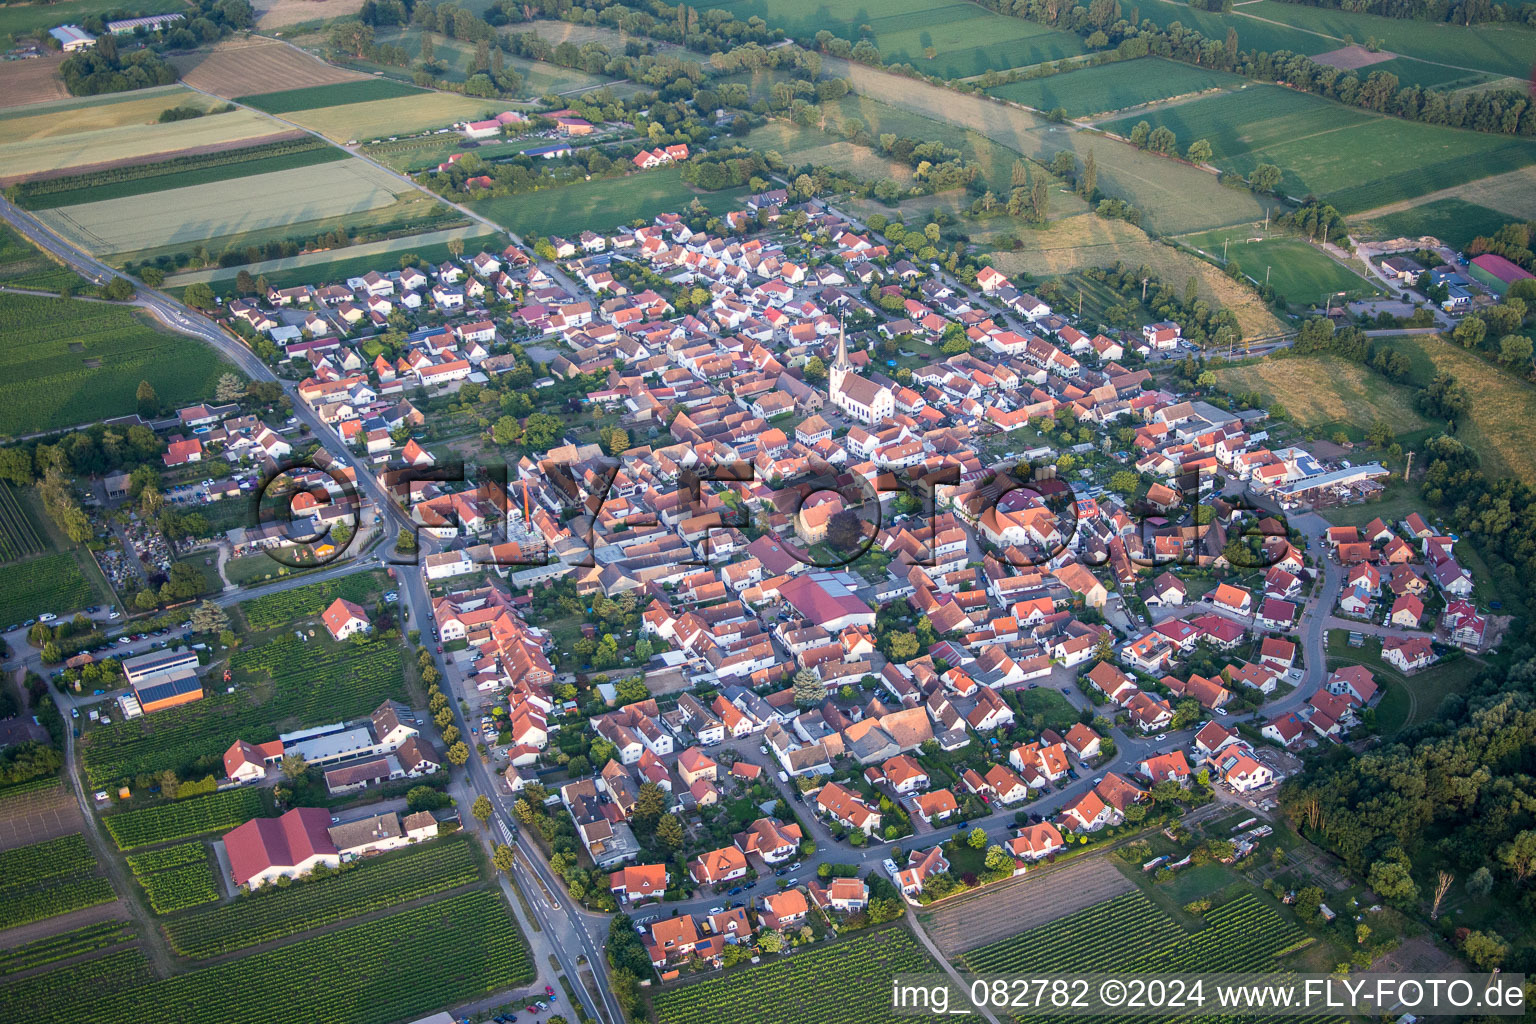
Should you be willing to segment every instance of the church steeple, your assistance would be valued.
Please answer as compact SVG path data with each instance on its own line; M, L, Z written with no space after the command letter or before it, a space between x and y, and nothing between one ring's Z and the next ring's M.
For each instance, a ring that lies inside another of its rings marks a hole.
M835 405L843 382L846 376L852 369L848 359L844 326L840 315L839 320L839 335L836 353L832 366L828 368L828 388Z

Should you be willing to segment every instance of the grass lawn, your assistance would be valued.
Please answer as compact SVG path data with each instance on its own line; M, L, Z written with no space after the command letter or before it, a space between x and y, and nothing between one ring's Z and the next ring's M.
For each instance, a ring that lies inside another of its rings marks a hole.
M211 397L218 376L232 368L208 345L154 327L132 307L80 300L64 300L9 294L0 296L0 321L7 324L8 345L0 362L0 436L68 426L134 412L139 381L148 379L163 404L176 406Z
M1406 676L1382 660L1380 637L1366 634L1362 648L1351 648L1347 641L1348 629L1330 629L1327 641L1328 666L1330 670L1345 664L1359 664L1367 667L1384 690L1376 709L1378 731L1388 739L1407 727L1432 721L1446 696L1462 691L1485 670L1485 666L1466 656L1453 656L1411 676Z
M1064 696L1044 684L1033 690L1027 688L1015 691L1019 700L1020 718L1031 719L1036 715L1044 716L1044 726L1061 732L1080 721L1080 713Z
M1241 76L1156 57L1100 65L1004 85L988 90L989 94L1044 111L1063 108L1070 117L1079 118L1214 89L1235 87L1246 82Z
M1242 364L1225 366L1215 371L1219 385L1231 393L1257 392L1264 396L1266 405L1281 403L1292 421L1309 430L1328 435L1341 430L1358 441L1377 420L1389 422L1398 435L1421 430L1431 425L1414 410L1412 389L1391 382L1357 364L1332 356L1302 356L1281 358L1267 357Z
M1419 494L1417 485L1402 480L1400 473L1390 479L1380 500L1359 504L1327 508L1318 513L1334 525L1362 527L1379 517L1390 526L1404 519L1413 512L1425 513L1427 507Z
M1380 216L1374 216L1359 226L1364 230L1380 238L1433 236L1458 249L1463 249L1477 236L1490 236L1515 218L1495 210L1456 198L1450 197Z
M674 167L638 172L620 178L601 179L516 195L473 201L465 205L521 236L559 235L573 237L583 229L607 230L639 220L649 221L662 212L680 212L697 197L713 212L720 213L736 208L747 190L739 188L710 193L697 190L682 180L680 168Z
M1183 236L1180 241L1219 260L1224 259L1239 264L1248 277L1257 283L1268 282L1293 305L1312 306L1323 302L1328 296L1343 292L1354 298L1380 294L1380 289L1356 271L1341 264L1301 238L1276 235L1261 237L1246 225Z

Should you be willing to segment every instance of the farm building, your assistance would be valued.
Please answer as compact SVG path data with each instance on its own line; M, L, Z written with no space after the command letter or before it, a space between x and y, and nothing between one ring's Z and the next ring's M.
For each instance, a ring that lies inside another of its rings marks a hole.
M49 30L49 35L60 42L60 49L68 54L91 47L95 44L96 37L85 31L80 25L63 25Z
M1472 278L1487 287L1496 294L1503 296L1511 284L1518 280L1534 278L1532 274L1502 256L1491 253L1485 253L1474 258L1468 267Z
M156 32L168 25L182 20L184 16L179 13L168 13L110 21L106 23L106 30L116 36L135 32L141 28L146 32Z

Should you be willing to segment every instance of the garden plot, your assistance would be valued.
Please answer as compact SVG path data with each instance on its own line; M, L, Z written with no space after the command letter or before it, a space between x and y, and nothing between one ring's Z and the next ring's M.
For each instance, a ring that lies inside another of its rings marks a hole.
M394 204L401 192L415 191L388 172L358 159L253 176L237 180L185 187L129 198L88 203L41 212L39 216L65 237L98 254L130 252L165 245L201 241L304 222L364 213ZM237 192L242 201L233 204L230 197Z

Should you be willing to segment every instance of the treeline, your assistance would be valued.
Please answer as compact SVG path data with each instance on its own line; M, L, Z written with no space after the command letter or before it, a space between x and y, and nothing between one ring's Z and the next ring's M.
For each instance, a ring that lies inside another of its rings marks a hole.
M1478 236L1468 245L1467 253L1473 257L1487 253L1496 254L1525 269L1530 270L1536 267L1536 256L1532 249L1532 242L1536 235L1536 221L1507 224L1492 236ZM1511 287L1511 293L1528 300L1536 299L1536 290L1523 282L1515 282Z
M1230 26L1223 40L1210 39L1176 21L1165 29L1148 19L1137 25L1120 18L1117 0L1093 0L1089 5L1057 3L1052 0L977 0L989 9L1083 35L1091 48L1114 46L1124 59L1155 55L1238 74L1260 81L1280 83L1359 108L1421 122L1499 134L1536 136L1536 108L1520 90L1510 89L1470 93L1449 92L1403 85L1388 71L1371 71L1363 80L1357 73L1319 64L1306 55L1285 51L1240 50L1239 32Z
M1184 338L1198 345L1209 343L1224 347L1237 341L1241 336L1235 314L1230 310L1199 297L1197 281L1191 276L1186 282L1182 293L1160 279L1146 266L1132 268L1118 261L1113 267L1094 272L1091 279L1096 280L1123 296L1137 295L1146 281L1145 308L1161 320L1170 320L1179 324Z
M183 105L162 110L158 118L158 123L170 123L178 121L196 119L211 114L227 113L232 112L236 109L234 105L227 103L214 108L206 109L194 106Z
M125 55L118 53L114 37L103 34L94 47L80 51L64 60L60 66L60 73L67 90L74 96L86 96L121 92L171 84L178 80L177 72L159 54L145 48Z
M1536 25L1536 3L1502 3L1494 0L1371 0L1282 0L1288 3L1396 18L1442 22L1464 26L1488 22Z
M770 44L783 40L783 33L772 28L761 18L754 16L742 21L729 12L717 9L703 10L684 4L674 6L655 0L642 9L602 0L588 0L582 5L564 0L547 0L538 6L516 4L519 8L537 11L543 15L577 24L608 26L627 33L676 44L706 54L729 50L747 43ZM498 0L501 8L512 8L512 0Z
M748 184L753 178L767 175L768 167L762 154L744 147L732 147L732 149L697 155L682 165L681 177L686 181L702 189L714 191Z

